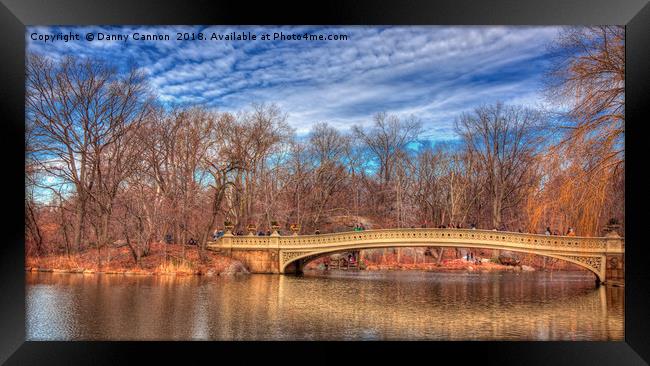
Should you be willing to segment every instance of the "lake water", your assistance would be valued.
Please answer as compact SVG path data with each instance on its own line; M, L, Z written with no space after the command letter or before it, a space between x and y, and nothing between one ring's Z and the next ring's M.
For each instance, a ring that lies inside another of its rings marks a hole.
M580 273L458 273L338 271L327 275L312 271L301 277L273 275L249 275L229 277L207 277L99 275L40 273L26 273L26 323L28 340L617 340L624 340L624 288L595 286L593 275Z

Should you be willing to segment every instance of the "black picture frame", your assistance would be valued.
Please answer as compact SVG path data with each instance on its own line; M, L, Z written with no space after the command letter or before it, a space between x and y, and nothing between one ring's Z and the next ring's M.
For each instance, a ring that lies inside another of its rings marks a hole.
M0 0L0 118L2 129L3 188L2 192L4 240L0 245L0 305L1 311L0 362L17 365L46 364L134 364L140 355L149 362L171 361L177 356L185 364L198 363L199 359L225 361L224 354L245 362L255 355L271 361L298 362L325 361L334 352L352 358L349 362L366 363L395 357L409 363L414 356L431 357L433 361L449 356L462 362L534 365L568 365L591 364L641 365L650 362L650 275L646 263L649 257L648 245L642 241L647 203L645 172L645 131L650 90L650 6L646 0L606 1L573 0L519 1L504 0L482 1L457 0L433 1L330 1L318 3L296 2L291 3L236 1L140 1L118 0L91 2L80 0L41 1L37 0ZM336 342L273 342L235 343L211 342L25 342L24 206L24 70L26 25L60 25L66 24L306 24L497 25L626 24L626 213L626 238L625 321L625 342L381 342L356 343Z

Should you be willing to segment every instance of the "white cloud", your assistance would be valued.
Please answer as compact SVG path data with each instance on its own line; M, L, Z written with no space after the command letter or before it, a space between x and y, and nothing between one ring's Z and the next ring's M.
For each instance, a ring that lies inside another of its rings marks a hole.
M135 31L170 34L173 40L161 42L76 42L44 44L27 39L30 50L56 57L63 53L101 57L117 63L132 58L148 73L152 87L163 101L170 103L203 103L220 109L233 111L244 108L254 102L276 103L289 113L289 122L299 134L307 132L314 122L324 121L345 130L355 123L370 123L374 113L381 111L417 116L432 130L448 138L454 118L461 112L480 104L501 100L506 102L532 104L542 103L539 80L546 46L557 34L558 28L548 27L314 27L257 27L250 27L80 27L67 28L49 27L29 27L28 32L112 32L131 33ZM280 31L288 33L348 34L349 41L291 41L277 42L175 41L175 32L225 33L248 31L258 35Z

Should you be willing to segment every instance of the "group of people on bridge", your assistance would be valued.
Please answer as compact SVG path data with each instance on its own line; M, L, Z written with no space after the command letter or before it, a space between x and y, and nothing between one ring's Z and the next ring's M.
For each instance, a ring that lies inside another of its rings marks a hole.
M365 230L366 229L363 223L356 223L353 228L353 231L356 232L360 232ZM317 235L321 234L320 230L317 228L314 232L315 235Z
M552 231L550 227L547 227L545 233L545 235L549 236L552 235L556 235L554 236L560 235L558 231L557 230L553 231ZM571 227L569 227L565 235L566 236L575 236L575 232L573 228Z
M212 238L215 240L219 239L224 236L225 232L223 230L217 229L213 232ZM257 236L271 236L272 232L269 230L265 231L261 230L257 232ZM234 236L241 236L245 235L243 230L233 231L232 234Z
M437 227L445 229L447 228L454 229L462 229L464 228L462 224L455 224L451 223L448 225L441 225ZM545 235L560 235L557 230L553 231L547 226L545 231ZM576 236L575 231L573 227L569 227L564 236ZM505 226L501 226L498 230L496 227L491 230L495 231L508 231ZM477 227L476 224L472 223L469 228L476 231ZM523 234L525 231L520 228L516 231ZM426 227L426 224L421 227Z
M446 229L465 229L464 225L461 223L455 224L451 222L448 226L444 224L437 226L437 228ZM211 237L214 240L220 239L224 234L224 230L216 229ZM365 231L367 227L362 223L356 223L353 228L353 231L358 232ZM545 231L545 235L560 235L557 230L552 231L550 227L547 227ZM261 230L257 232L257 236L270 236L272 232L269 230L265 231ZM575 231L573 227L569 227L565 235L568 236L576 236ZM244 235L243 229L238 231L234 232L231 234L235 236L240 236ZM503 225L500 229L494 228L493 231L508 231ZM469 225L469 229L476 230L477 228L476 224L473 223ZM165 238L167 243L171 243L171 236L169 233ZM317 228L314 232L315 236L321 234L321 230ZM427 228L428 226L425 222L420 228ZM525 233L520 227L516 232ZM415 226L411 226L411 228L415 228Z

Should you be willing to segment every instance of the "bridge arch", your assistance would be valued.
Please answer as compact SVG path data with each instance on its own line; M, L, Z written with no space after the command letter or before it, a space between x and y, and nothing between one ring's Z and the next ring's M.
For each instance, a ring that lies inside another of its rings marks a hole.
M591 261L581 260L581 257L573 257L517 248L515 249L507 247L488 247L480 245L466 244L468 245L452 245L446 244L424 243L389 244L387 243L362 243L353 245L340 246L336 248L325 248L309 252L299 253L292 252L290 260L286 255L286 262L281 264L280 273L288 273L287 269L291 267L299 264L300 268L305 264L322 257L330 254L362 250L406 247L410 248L421 247L469 248L474 249L495 249L520 253L533 254L566 261L577 265L593 273L599 281L605 281L604 274L596 268ZM603 255L602 262L605 260Z

